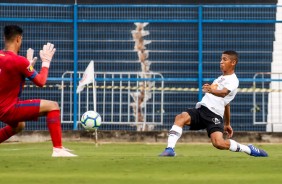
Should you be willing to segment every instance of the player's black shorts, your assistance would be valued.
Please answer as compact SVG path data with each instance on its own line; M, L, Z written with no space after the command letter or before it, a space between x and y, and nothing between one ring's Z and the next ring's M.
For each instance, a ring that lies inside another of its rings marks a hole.
M222 117L216 114L211 111L206 107L205 106L201 106L201 107L197 109L195 108L191 109L187 109L186 112L188 112L191 118L190 130L197 130L206 129L209 137L210 137L210 133L211 134L218 131L223 133L224 131L224 125Z

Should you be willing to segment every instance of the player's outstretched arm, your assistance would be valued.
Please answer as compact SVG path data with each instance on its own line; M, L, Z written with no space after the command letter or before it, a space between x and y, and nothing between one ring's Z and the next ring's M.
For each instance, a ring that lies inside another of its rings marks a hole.
M49 67L52 60L54 54L56 50L54 47L54 45L50 43L47 43L47 44L43 46L43 50L40 50L40 57L42 61L42 67L39 74L38 74L34 77L32 81L37 85L37 86L42 87L44 86L47 80Z
M54 54L56 52L56 48L54 48L54 44L48 43L47 44L43 46L43 50L40 50L40 57L42 61L42 67L44 67L49 68Z

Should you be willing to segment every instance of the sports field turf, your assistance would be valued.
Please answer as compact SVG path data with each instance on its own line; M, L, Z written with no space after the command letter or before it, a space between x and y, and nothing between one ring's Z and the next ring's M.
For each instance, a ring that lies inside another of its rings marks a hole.
M212 184L226 183L230 184L237 183L243 184L247 183L258 184L265 184L269 183L274 184L282 184L282 144L275 144L255 145L266 150L271 157L265 158L261 158L251 157L243 153L235 153L228 151L223 151L217 150L209 144L178 144L176 149L177 157L171 158L156 156L164 150L165 144L101 144L96 147L94 143L76 143L66 142L65 146L74 150L80 157L72 158L51 158L51 142L46 143L5 143L0 145L0 183L3 184L63 184L81 184L85 183L102 184L155 184L159 183L164 184L170 183L181 184L203 183Z

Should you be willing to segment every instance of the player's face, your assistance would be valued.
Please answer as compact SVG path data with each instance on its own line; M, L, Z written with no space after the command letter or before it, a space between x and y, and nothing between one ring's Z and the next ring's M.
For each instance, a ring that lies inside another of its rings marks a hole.
M16 40L17 52L21 51L20 50L20 49L22 42L22 36L20 35L18 36L17 36Z
M234 70L234 65L235 67L236 62L231 56L226 54L222 54L220 65L221 71L224 73L229 74L229 72Z

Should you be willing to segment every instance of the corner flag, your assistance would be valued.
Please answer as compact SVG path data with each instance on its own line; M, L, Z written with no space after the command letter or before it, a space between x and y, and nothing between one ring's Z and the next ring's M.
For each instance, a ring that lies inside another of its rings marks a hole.
M76 93L79 93L84 89L85 85L89 84L94 82L94 64L93 60L91 61L90 62L85 71L82 78L79 82L79 84L77 88Z

